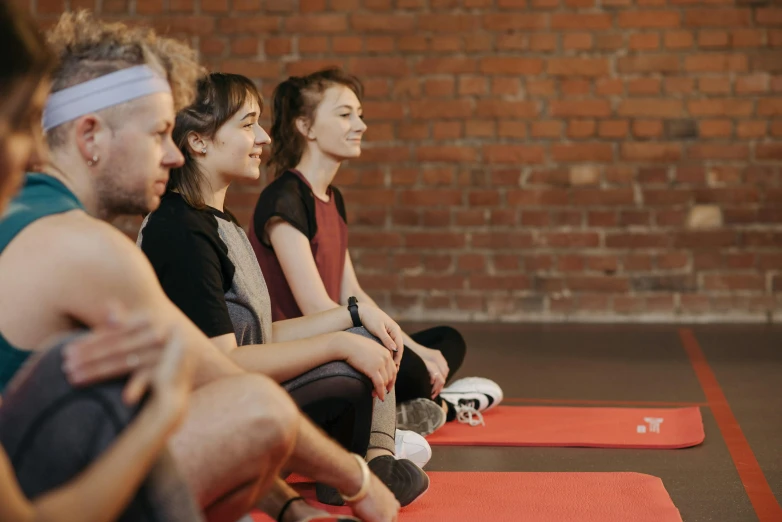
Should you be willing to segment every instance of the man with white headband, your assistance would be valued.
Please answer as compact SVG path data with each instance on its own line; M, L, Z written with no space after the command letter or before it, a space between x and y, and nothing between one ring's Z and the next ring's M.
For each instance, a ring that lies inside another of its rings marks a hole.
M172 439L171 452L209 520L235 521L255 505L280 520L332 520L292 496L278 478L283 468L335 487L363 520L395 521L399 506L392 494L367 468L362 458L347 453L303 418L288 395L267 377L244 372L210 342L165 296L149 263L132 241L106 222L121 215L149 213L158 206L171 170L184 160L170 137L177 109L190 104L199 70L190 48L144 30L97 22L85 13L65 13L48 37L61 63L53 76L52 94L43 113L43 126L51 149L50 162L37 173L28 173L23 189L0 222L0 392L32 352L48 340L77 328L92 328L105 322L105 303L117 299L128 311L149 310L153 319L148 326L152 339L176 328L197 358L195 386L186 418ZM145 389L150 376L143 370L150 362L122 351L122 346L107 346L93 352L65 353L65 363L78 383L92 382L135 371L128 386Z

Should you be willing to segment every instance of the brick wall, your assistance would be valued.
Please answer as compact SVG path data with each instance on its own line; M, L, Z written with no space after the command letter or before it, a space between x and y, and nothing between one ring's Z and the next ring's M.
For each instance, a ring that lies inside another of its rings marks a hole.
M486 320L767 320L782 306L782 8L764 0L97 0L31 0L44 26L66 7L95 7L101 16L148 24L190 39L212 69L242 73L257 80L267 96L278 80L331 64L343 65L366 80L368 140L362 159L344 167L336 182L346 193L352 226L351 249L363 284L383 304L404 318ZM259 185L233 188L229 202L245 224L254 204ZM137 223L128 221L119 224L132 234Z

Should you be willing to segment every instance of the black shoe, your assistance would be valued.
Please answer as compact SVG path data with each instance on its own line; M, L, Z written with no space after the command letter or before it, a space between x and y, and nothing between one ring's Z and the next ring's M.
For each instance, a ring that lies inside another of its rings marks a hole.
M402 507L409 505L424 494L429 488L429 478L423 470L411 461L406 459L398 460L388 454L371 460L368 464L370 469L389 489L395 496Z
M321 503L334 506L342 506L345 504L343 499L336 488L320 483L316 483L316 498Z

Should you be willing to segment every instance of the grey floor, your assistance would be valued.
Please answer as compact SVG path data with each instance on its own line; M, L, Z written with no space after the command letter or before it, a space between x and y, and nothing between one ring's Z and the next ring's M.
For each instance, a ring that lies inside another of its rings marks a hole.
M525 404L535 404L533 399L567 401L647 401L651 403L700 403L707 438L701 446L679 450L642 450L550 448L436 447L428 471L636 471L660 477L686 522L738 522L758 520L679 335L680 325L454 325L465 335L469 349L464 369L455 377L473 375L488 376L501 384L510 405L514 399L526 399ZM718 326L683 326L693 332L778 502L782 495L782 328L756 325ZM404 325L409 332L428 325Z

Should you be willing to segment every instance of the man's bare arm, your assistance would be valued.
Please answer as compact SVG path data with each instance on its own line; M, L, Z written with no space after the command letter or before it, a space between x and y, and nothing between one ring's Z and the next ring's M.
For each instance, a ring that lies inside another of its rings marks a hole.
M39 232L47 237L52 256L58 260L51 276L57 287L58 304L63 312L78 322L90 327L100 324L104 320L105 304L111 300L119 301L128 312L146 311L151 319L153 329L159 332L167 332L175 325L181 333L186 347L195 353L196 371L194 382L195 387L222 377L244 373L242 369L217 348L165 295L149 262L137 246L112 226L84 215L75 215L51 224Z

